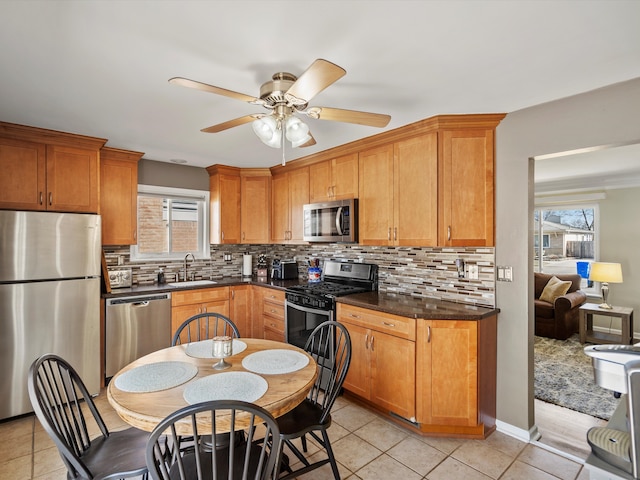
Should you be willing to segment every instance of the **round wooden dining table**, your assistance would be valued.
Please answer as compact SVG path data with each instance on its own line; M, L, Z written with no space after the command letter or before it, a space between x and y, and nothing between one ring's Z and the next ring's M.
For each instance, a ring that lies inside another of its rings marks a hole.
M108 401L121 418L130 425L146 431L151 431L168 415L198 400L207 401L207 384L211 384L213 399L220 399L222 389L216 389L217 380L247 378L257 383L260 388L266 388L263 395L250 402L263 408L275 417L285 414L303 401L312 387L317 375L317 365L313 358L303 350L290 344L263 339L243 338L234 340L234 354L224 360L232 366L224 370L213 369L219 360L208 355L202 347L211 345L211 340L178 345L154 352L136 360L119 371L111 380L107 389ZM162 386L162 372L170 372L176 366L188 370L193 377L175 386ZM278 359L285 359L291 357L300 365L295 365L296 370L285 373L269 372L270 364L277 367ZM132 389L125 381L139 372L144 375L148 385L141 389L135 383ZM268 354L271 361L263 364L248 361ZM178 428L178 434L189 435L191 428L187 423ZM245 345L244 349L235 354L237 341ZM225 422L224 415L216 416L216 422ZM239 389L237 385L227 385L232 391ZM193 389L201 385L205 386L204 390ZM244 398L225 398L230 401ZM304 361L303 355L308 358L308 362ZM243 425L236 423L236 428Z

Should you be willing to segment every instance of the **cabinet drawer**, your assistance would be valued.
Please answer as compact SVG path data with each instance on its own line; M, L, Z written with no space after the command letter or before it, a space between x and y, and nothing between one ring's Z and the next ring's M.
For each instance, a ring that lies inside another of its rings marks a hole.
M270 317L276 317L280 319L284 322L284 305L277 303L266 301L263 304L263 314Z
M219 287L215 288L211 288L190 290L172 292L172 306L177 306L197 303L214 301L227 300L229 299L229 287Z
M279 318L268 316L263 318L265 331L268 330L272 330L284 334L284 318Z
M262 297L265 302L274 302L284 304L285 299L285 295L284 291L277 290L268 288L261 288L261 292Z
M394 315L383 312L338 303L337 308L337 313L338 321L342 321L392 335L397 337L415 341L416 337L416 332L415 319L411 318Z

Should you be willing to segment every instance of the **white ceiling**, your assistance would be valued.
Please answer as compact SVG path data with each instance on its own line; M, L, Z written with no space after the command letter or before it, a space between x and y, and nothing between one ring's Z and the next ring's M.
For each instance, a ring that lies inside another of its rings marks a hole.
M380 0L268 1L40 1L4 0L0 2L0 120L106 138L109 146L145 152L144 158L162 161L182 158L195 167L218 163L247 167L268 167L281 162L281 152L261 144L248 124L216 134L200 133L200 129L263 109L233 99L168 84L169 77L182 76L258 97L260 85L280 70L300 74L317 58L324 58L345 68L348 74L314 98L310 104L391 114L390 129L438 114L510 112L640 76L640 1L507 0L385 1ZM285 152L289 160L383 131L372 127L308 119L317 146Z

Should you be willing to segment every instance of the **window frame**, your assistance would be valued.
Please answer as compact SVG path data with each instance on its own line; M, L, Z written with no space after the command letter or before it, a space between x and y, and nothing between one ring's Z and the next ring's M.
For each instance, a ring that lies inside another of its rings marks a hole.
M139 184L136 201L139 195L148 196L157 196L174 200L185 200L202 202L201 208L198 208L198 250L190 252L194 255L196 259L210 259L210 253L209 235L210 221L210 192L206 190L187 189L181 188ZM136 244L130 246L130 261L136 262L184 260L185 252L167 252L141 253L138 249L138 245ZM138 229L140 229L140 222L138 222Z

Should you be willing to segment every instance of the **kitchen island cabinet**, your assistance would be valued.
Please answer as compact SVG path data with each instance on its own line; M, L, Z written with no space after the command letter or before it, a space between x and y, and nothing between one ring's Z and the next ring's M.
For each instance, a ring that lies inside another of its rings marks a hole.
M101 139L0 122L0 167L2 171L0 178L0 208L26 210L45 210L62 212L99 213L99 150L106 143L106 139Z
M378 407L410 420L415 421L415 369L416 341L415 319L407 318L348 305L337 304L337 321L345 325L351 337L352 353L351 363L344 384L345 389L372 403Z
M102 219L102 245L132 245L137 243L137 204L138 182L138 162L144 153L116 149L107 147L103 147L100 153L100 208Z
M172 293L171 302L171 334L172 338L180 325L186 320L192 316L202 313L213 312L222 314L229 317L229 287L214 287L201 289L178 291Z

